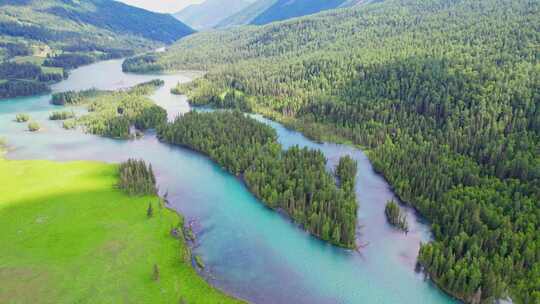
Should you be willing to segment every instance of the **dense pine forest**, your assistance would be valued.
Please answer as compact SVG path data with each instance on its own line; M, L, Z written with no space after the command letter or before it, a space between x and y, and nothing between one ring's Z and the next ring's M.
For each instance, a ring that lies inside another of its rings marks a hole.
M233 174L242 176L249 189L269 207L286 211L294 221L303 226L306 230L324 240L336 245L351 248L355 247L356 214L357 206L354 189L354 182L356 174L356 163L348 157L341 159L337 171L340 186L336 186L336 177L326 171L326 159L320 150L302 149L296 146L284 151L277 141L277 135L273 129L239 112L222 112L204 113L192 112L176 119L173 123L161 126L158 130L158 135L161 140L174 144L185 146L208 155Z
M402 200L418 209L432 224L435 240L420 249L419 262L438 285L448 292L469 303L492 303L497 299L510 297L517 303L540 303L540 141L540 72L539 68L540 2L525 0L432 0L388 0L356 8L337 10L281 23L198 34L184 39L164 54L152 54L125 61L124 68L128 70L172 70L186 67L209 70L205 77L191 84L178 87L176 91L185 93L197 103L250 109L264 113L303 131L312 138L345 141L367 148L376 169L386 177Z
M118 187L123 191L130 195L153 195L157 194L157 189L155 176L151 164L146 164L144 160L129 159L119 165L119 180Z
M72 129L76 126L82 126L85 131L91 134L114 138L123 139L133 138L143 134L139 132L149 129L154 129L167 121L167 111L156 104L147 96L151 93L158 87L163 85L163 80L153 80L151 81L139 84L129 89L117 91L101 91L93 89L76 92L71 91L54 94L50 102L59 105L85 105L88 109L88 113L78 118L66 121L63 126L67 129ZM67 119L72 117L64 117Z

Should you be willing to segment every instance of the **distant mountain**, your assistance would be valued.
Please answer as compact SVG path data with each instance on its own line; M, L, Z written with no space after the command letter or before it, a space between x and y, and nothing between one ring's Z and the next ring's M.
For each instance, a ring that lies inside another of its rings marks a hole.
M258 16L278 2L278 0L258 0L240 11L222 20L216 27L219 28L226 28L234 26L249 24Z
M223 20L237 13L250 5L254 0L207 0L202 3L191 5L176 13L173 16L179 20L198 30L208 29L214 27Z
M99 60L128 56L140 51L155 49L162 45L171 43L195 31L168 14L158 14L111 0L1 0L0 8L0 98L42 93L47 90L47 84L58 81L67 75L66 70Z
M376 0L258 0L230 17L224 19L215 26L217 28L226 28L234 26L249 24L260 25L316 13L325 10L343 7L348 7L378 1Z
M260 25L292 18L316 13L322 11L339 7L347 1L345 0L277 0L274 4L251 21L250 24Z

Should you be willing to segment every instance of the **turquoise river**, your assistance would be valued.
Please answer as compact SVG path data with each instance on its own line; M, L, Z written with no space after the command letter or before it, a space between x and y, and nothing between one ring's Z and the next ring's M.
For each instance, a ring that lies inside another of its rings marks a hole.
M299 133L258 116L254 116L275 128L284 147L298 145L321 149L328 159L329 169L333 168L340 156L348 154L358 161L359 168L356 187L357 199L359 204L357 242L363 246L358 252L333 247L312 237L280 214L268 209L252 195L237 178L227 173L206 157L182 148L174 147L159 142L151 131L141 139L126 141L108 139L63 129L60 123L47 120L49 113L58 107L49 104L50 95L34 97L0 100L0 137L5 137L9 145L8 159L90 160L119 162L131 157L141 158L153 164L162 194L168 192L171 205L185 216L193 226L197 239L193 249L195 254L200 255L207 266L201 274L213 285L233 295L255 303L294 303L298 304L337 303L400 303L409 304L429 303L444 304L457 302L438 289L420 273L414 271L419 244L430 240L430 229L411 209L407 208L410 230L408 235L397 231L387 224L384 214L385 203L394 197L391 188L381 176L375 173L366 155L358 149L343 145L312 142ZM170 88L178 82L187 82L195 75L188 73L169 75L138 75L121 73L121 60L111 60L83 67L73 71L68 79L54 86L53 91L77 90L94 87L102 89L124 88L153 78L165 79L165 85L152 96L153 100L167 109L170 118L190 110L184 96L175 96L169 93ZM43 130L36 133L27 132L25 124L14 123L16 113L27 113L43 126Z

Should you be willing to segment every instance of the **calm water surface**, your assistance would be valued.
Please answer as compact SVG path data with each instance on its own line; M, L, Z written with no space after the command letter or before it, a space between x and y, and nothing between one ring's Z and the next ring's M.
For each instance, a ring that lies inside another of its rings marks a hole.
M9 159L47 159L60 161L79 160L97 160L109 162L120 162L131 157L142 158L152 163L162 192L168 191L171 204L193 224L198 239L194 252L202 257L207 267L203 274L212 284L231 294L255 303L322 303L432 303L441 304L456 303L413 270L420 242L430 241L429 227L420 222L412 210L408 210L410 232L406 235L393 229L385 222L384 209L386 201L395 198L388 184L373 169L365 154L360 150L343 145L314 143L298 133L258 116L255 117L275 128L284 147L296 145L322 149L329 161L329 168L333 168L342 155L348 154L358 161L359 168L356 189L359 206L358 218L359 224L358 243L366 245L360 253L333 247L310 236L281 215L268 209L249 193L239 180L228 174L205 157L188 150L160 143L150 131L141 140L125 141L113 140L62 129L61 123L48 120L49 112L59 108L49 104L50 96L0 100L0 137L6 137L10 146ZM122 73L119 59L90 65L73 71L69 79L53 87L54 91L75 90L91 88L108 89L122 88L155 78L162 78L166 84L151 97L168 110L170 118L190 110L185 97L170 95L169 90L175 83L190 81L191 74L165 75L135 75ZM26 131L26 124L14 123L15 114L25 112L45 128L36 134Z

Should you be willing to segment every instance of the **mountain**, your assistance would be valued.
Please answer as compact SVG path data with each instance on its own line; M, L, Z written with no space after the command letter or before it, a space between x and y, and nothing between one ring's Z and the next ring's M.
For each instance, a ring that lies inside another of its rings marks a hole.
M540 2L527 0L386 0L381 2L329 11L261 26L236 27L226 31L215 31L193 35L178 42L165 53L148 55L126 60L125 69L145 70L147 66L157 71L186 68L207 70L205 76L188 85L178 86L174 91L186 94L193 103L201 105L247 109L281 121L315 139L345 142L365 147L375 169L384 175L401 201L417 209L432 226L433 241L421 245L418 258L419 267L441 288L466 303L496 303L498 299L510 298L512 303L540 303L540 154L540 102L539 35Z
M207 0L199 4L193 4L174 14L174 17L183 22L198 30L210 29L226 18L242 10L251 4L251 1L243 0Z
M339 7L347 1L345 0L279 0L251 21L249 24L260 25L292 18L316 13L322 11Z
M224 19L216 25L216 28L228 28L234 26L250 24L255 18L274 5L278 0L257 0L242 10Z
M102 59L116 58L132 55L136 52L154 49L162 45L171 43L194 32L189 27L167 14L158 14L111 0L5 0L0 2L0 98L43 93L48 91L48 84L59 81L67 76L67 70Z
M292 18L311 14L330 9L342 7L348 7L373 2L372 0L259 0L235 14L229 17L224 19L215 26L217 28L226 28L234 26L249 24L260 25Z

